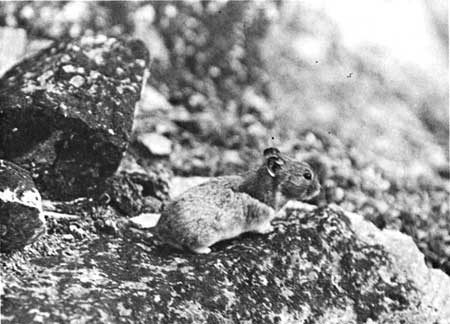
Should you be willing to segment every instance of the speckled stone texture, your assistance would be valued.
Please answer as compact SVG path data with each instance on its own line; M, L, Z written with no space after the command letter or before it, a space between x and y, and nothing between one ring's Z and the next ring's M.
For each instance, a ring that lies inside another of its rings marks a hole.
M32 178L27 171L12 163L4 160L0 160L0 219L1 233L0 246L1 252L9 252L23 247L33 242L41 236L45 231L45 225L42 213L41 197L33 182Z
M80 321L84 323L275 323L402 323L406 324L431 323L447 324L450 317L450 279L441 271L426 268L422 255L409 237L396 231L381 231L357 215L343 212L336 207L313 210L309 207L289 213L287 218L275 222L275 231L268 235L249 234L214 246L209 255L197 255L178 251L155 243L153 238L140 241L135 228L123 238L103 238L87 243L83 241L69 243L67 248L45 257L40 256L28 258L26 262L35 270L18 278L11 265L3 270L7 292L3 297L2 315L16 323L27 323L37 319L44 323ZM29 283L24 287L18 280Z
M36 184L44 196L57 199L65 199L88 195L95 190L96 186L115 172L127 147L131 131L135 106L140 97L142 85L145 81L149 55L143 43L137 40L125 40L98 35L92 37L88 36L75 40L58 42L19 63L7 72L0 80L0 157L17 163L30 171L35 179Z
M159 208L149 208L153 211L158 211L161 206L163 201L168 199L170 174L164 166L154 166L144 167L138 164L135 158L130 154L125 154L115 175L107 179L104 185L101 189L102 195L102 200L107 202L112 206L121 214L129 217L137 215L144 211L148 211L149 207L155 207L159 204Z

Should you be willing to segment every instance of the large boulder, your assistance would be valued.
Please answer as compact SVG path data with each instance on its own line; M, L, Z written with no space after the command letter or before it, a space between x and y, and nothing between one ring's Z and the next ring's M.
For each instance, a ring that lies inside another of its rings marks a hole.
M37 185L44 195L52 198L65 199L88 195L95 190L98 184L115 172L127 147L132 128L134 109L140 97L142 85L146 80L149 55L143 43L137 40L126 40L99 35L93 37L87 36L74 40L56 43L19 63L7 72L0 80L0 157L14 162L31 171Z
M41 196L36 188L30 175L26 170L10 162L4 160L0 160L0 223L1 229L0 246L1 252L9 252L23 247L33 242L41 236L45 231L45 221L42 212L42 207Z
M56 258L32 257L29 261L35 271L17 276L12 267L5 269L5 291L2 315L18 323L37 321L43 322L176 323L412 323L450 323L450 279L440 270L428 269L424 263L423 256L409 237L396 231L381 231L358 215L344 212L337 207L315 209L310 205L304 205L274 223L276 230L268 235L248 234L231 241L218 243L207 256L178 251L156 242L146 230L141 230L143 241L137 241L139 229L131 228L126 238L104 238L87 243L82 241L63 249ZM35 273L43 274L37 279Z

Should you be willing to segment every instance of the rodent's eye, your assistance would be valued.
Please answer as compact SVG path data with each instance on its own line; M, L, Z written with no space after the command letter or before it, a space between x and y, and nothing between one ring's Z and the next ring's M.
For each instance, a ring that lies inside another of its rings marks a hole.
M307 180L311 180L312 179L312 175L310 171L306 171L303 173L303 177Z

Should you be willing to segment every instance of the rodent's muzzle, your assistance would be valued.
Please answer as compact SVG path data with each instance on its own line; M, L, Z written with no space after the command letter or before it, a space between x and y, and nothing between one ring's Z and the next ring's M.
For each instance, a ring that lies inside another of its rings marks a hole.
M319 194L321 189L321 186L319 182L316 183L316 184L310 187L307 191L307 195L306 200L312 199L313 198Z

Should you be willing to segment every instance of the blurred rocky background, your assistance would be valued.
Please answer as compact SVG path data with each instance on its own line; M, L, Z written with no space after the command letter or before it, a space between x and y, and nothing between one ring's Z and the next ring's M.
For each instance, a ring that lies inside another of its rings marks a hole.
M314 202L320 206L335 203L350 211L361 214L380 228L396 229L411 236L425 256L428 265L450 273L450 206L448 67L448 10L446 1L310 1L292 1L240 2L227 1L127 2L0 2L0 74L22 59L58 40L100 33L110 36L131 36L140 38L151 52L150 76L134 115L132 141L121 167L125 170L140 170L133 175L151 172L171 176L212 176L237 173L257 165L262 147L274 145L300 159L307 159L317 168L322 180L323 192ZM155 193L150 199L151 211L158 211L165 197ZM53 229L78 236L73 227ZM105 228L114 228L103 221Z

